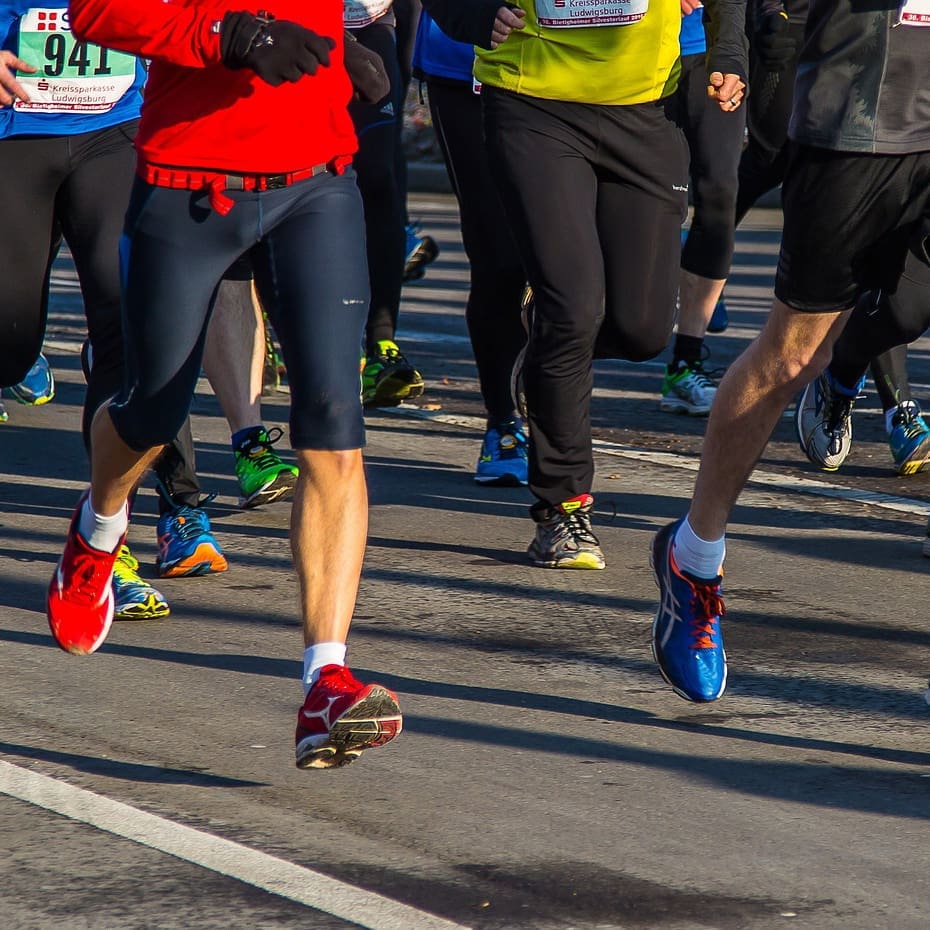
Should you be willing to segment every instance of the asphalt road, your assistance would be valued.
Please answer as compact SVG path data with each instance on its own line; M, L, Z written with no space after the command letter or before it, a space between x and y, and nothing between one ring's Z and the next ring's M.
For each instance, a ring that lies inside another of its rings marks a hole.
M526 490L481 488L470 479L480 440L481 412L462 314L468 280L451 200L440 195L415 199L412 211L443 248L424 280L406 289L400 342L430 385L419 406L369 415L370 541L348 658L355 671L398 690L405 714L404 734L345 770L303 773L293 767L293 725L300 698L296 590L287 552L287 504L239 512L226 426L206 383L196 401L195 432L204 486L218 492L210 517L231 564L227 575L159 582L173 609L168 620L116 624L99 654L80 660L56 649L43 618L44 592L87 470L78 430L83 387L77 352L82 335L79 297L67 256L56 265L47 351L59 380L58 397L42 409L7 403L11 420L0 428L0 861L3 930L136 930L142 928L449 930L768 930L772 928L925 930L930 924L930 711L922 696L930 669L930 561L920 554L930 503L930 475L901 479L893 474L873 393L858 405L854 454L837 475L817 473L801 458L786 418L736 511L729 536L726 635L732 675L726 697L711 706L688 705L669 691L651 661L648 634L656 597L646 555L652 533L687 507L703 423L657 412L660 364L598 363L594 414L597 442L596 527L609 563L604 572L555 572L531 568L522 555L532 534ZM764 319L778 237L779 214L761 211L743 224L728 296L732 326L710 342L716 365L731 361ZM141 494L129 541L152 579L156 503L148 488ZM930 400L930 341L923 339L910 353L917 396ZM267 423L286 425L287 396L279 393L264 404Z

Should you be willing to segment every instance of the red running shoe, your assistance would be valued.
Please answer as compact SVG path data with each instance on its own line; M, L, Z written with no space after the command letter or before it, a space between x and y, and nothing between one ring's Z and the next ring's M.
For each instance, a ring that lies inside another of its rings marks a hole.
M57 643L63 650L76 655L86 655L95 652L105 640L112 622L114 611L112 584L113 567L121 546L111 553L102 552L89 546L77 531L78 518L89 490L81 497L71 522L64 551L49 585L47 600L47 612L50 629Z
M317 681L310 690L298 715L296 734L296 763L298 768L334 768L353 762L365 749L385 745L402 731L402 718L396 695L381 685L362 685L346 666L332 664L323 667Z

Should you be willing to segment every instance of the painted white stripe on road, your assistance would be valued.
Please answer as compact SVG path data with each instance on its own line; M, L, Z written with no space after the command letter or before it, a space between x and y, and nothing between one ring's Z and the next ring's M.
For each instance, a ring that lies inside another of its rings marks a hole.
M166 819L22 767L0 760L0 792L9 796L194 864L371 930L469 930L467 928L279 858Z
M767 485L789 493L804 493L879 507L893 511L930 517L930 502L852 488L796 476L773 473L758 469L751 474L750 483ZM593 447L596 452L634 460L697 472L700 459L683 456L679 454L647 450L638 447L604 441L594 440ZM422 409L411 405L404 404L393 408L386 408L385 412L393 412L483 432L486 424L485 418L451 415Z

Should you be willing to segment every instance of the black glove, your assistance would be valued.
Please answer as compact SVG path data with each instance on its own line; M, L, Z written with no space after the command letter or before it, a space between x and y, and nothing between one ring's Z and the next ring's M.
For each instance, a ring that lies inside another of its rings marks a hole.
M768 72L777 73L786 70L798 52L798 38L795 30L789 30L789 21L783 12L770 12L764 14L759 21L754 38L754 49L763 68Z
M353 37L350 32L346 32L345 41L345 65L355 92L356 99L366 103L374 104L385 98L391 89L390 80L380 55L364 46Z
M288 21L277 21L267 16L258 16L245 12L230 12L223 17L220 30L220 49L222 62L231 69L249 68L270 85L277 86L285 82L296 82L305 74L314 74L319 66L330 66L329 52L336 44L332 38L322 36L298 24Z

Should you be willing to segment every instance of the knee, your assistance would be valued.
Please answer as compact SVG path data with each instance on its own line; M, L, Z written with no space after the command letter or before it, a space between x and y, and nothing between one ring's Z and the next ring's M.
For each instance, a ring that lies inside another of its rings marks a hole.
M735 174L732 179L714 177L703 180L695 189L694 195L696 220L700 221L709 216L713 218L716 223L722 223L726 226L726 220L733 216L737 194L737 184Z
M808 384L828 367L832 359L833 349L833 340L809 347L808 351L795 353L788 361L788 373L793 389L800 389Z
M624 349L623 358L633 362L641 362L653 359L664 350L671 336L671 327L661 332L639 332L623 334L621 336Z
M345 392L339 401L334 390L331 398L316 397L315 402L310 404L292 401L290 428L291 443L299 458L307 456L312 457L324 466L327 474L332 474L337 477L348 474L361 463L361 449L364 444L364 423L360 398L357 389L351 397Z
M760 335L757 346L759 351L759 372L767 377L772 387L783 390L789 395L802 389L827 368L831 362L835 338L828 336L822 339L805 338L801 333L773 333L766 327Z
M110 404L109 413L117 433L125 444L137 452L143 452L153 448L171 444L179 433L188 415L188 409L172 409L166 404L158 402L140 402L134 397L129 401L123 403L119 398Z
M643 362L654 358L666 348L670 339L674 323L672 312L658 312L659 302L649 301L649 305L657 307L654 313L609 313L607 320L600 333L596 352L597 356L616 357L635 362ZM674 298L670 298L668 306L674 306ZM601 348L614 350L601 352Z
M340 450L296 449L300 478L314 485L328 489L340 488L345 490L364 475L361 448Z

